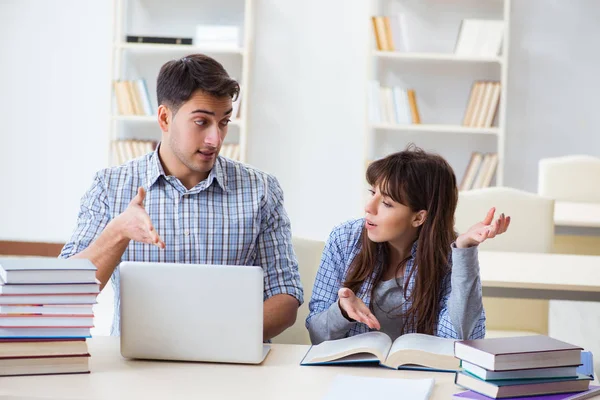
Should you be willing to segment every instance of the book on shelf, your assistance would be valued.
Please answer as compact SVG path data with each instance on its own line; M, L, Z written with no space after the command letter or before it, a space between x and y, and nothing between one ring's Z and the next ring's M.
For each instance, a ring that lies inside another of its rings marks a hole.
M500 82L492 81L476 81L472 86L471 91L465 112L462 124L463 126L472 127L488 128L491 127L496 116L498 108L501 90L501 86Z
M381 123L402 125L413 124L420 124L421 120L416 98L416 92L412 89L407 90L399 87L382 87L378 81L371 81L369 85L368 100L369 116L370 122L376 124Z
M496 172L499 161L498 154L496 153L487 153L473 152L462 179L459 185L459 190L463 191L467 190L485 188L490 186Z
M486 188L490 186L492 180L497 168L498 162L498 157L497 153L486 153L483 157L482 163L471 189L477 189Z
M112 142L112 149L113 165L120 165L149 153L155 150L158 142L150 140L116 140Z
M114 90L116 101L118 115L130 116L137 115L141 116L148 115L153 115L154 111L145 79L135 79L137 80L121 81L123 80L114 82Z
M371 18L375 42L377 50L382 51L396 51L407 52L409 51L407 31L406 16L402 13L398 13L395 17L383 16L372 16Z
M233 25L197 25L193 43L196 46L200 46L207 49L221 49L225 48L230 49L235 49L239 47L240 39L240 27Z
M500 53L502 45L504 30L504 21L500 20L470 19L463 19L460 26L454 53L459 56L490 57L496 56Z
M137 43L160 44L187 45L191 45L193 41L192 38L180 37L166 37L148 36L126 35L126 42L131 43Z
M233 160L240 161L240 148L239 144L223 144L219 153L219 155Z
M302 360L301 365L320 365L343 364L372 363L394 369L417 369L456 372L459 368L459 360L454 357L454 340L416 333L402 335L393 342L389 336L381 332L370 332L337 340L326 341L311 347Z
M420 116L417 104L416 98L416 94L415 90L409 88L408 93L408 98L411 112L412 120L413 124L420 124L421 122Z

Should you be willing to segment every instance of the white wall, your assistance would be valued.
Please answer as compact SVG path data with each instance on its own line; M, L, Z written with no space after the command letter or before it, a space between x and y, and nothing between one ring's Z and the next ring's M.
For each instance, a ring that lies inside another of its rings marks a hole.
M294 235L324 239L335 225L349 218L362 215L363 169L363 149L366 114L364 97L367 73L367 48L370 38L369 3L363 0L308 0L302 1L256 0L254 59L252 63L252 86L250 104L248 159L250 163L277 176L284 190L286 207L291 219Z
M0 240L67 240L74 224L79 200L95 172L106 164L110 88L108 84L112 2L65 0L5 0L0 3L0 36L19 40L2 40L0 51L3 61L0 65L0 111L4 127L0 132L0 164L3 190L0 195ZM249 162L278 176L286 194L286 203L296 235L323 239L336 223L361 214L363 130L365 126L364 89L367 67L366 50L370 39L369 2L362 0L311 0L300 3L256 0L255 48L253 59L249 152ZM596 23L600 8L596 0L553 1L539 0L513 0L507 119L506 184L528 190L536 190L538 158L579 152L600 155L600 137L595 131L600 124L600 113L595 112L594 91L600 84L596 71L599 57L593 50L600 28Z
M108 145L107 140L110 87L108 83L112 1L52 0L5 0L0 3L0 76L0 118L2 125L0 132L0 170L2 179L0 193L0 240L49 241L63 242L67 240L74 226L80 198L91 183L95 171L106 165Z
M512 0L507 109L507 128L505 185L537 192L537 163L540 158L574 154L586 154L600 156L600 114L598 110L598 90L600 86L598 42L600 35L600 3L596 0Z

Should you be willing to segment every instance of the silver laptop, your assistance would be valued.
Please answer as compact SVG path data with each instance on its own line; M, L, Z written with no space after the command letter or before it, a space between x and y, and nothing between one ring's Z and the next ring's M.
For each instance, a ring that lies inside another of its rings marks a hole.
M228 266L138 262L122 262L120 266L121 354L127 358L257 364L263 362L270 348L263 344L263 268L252 266Z

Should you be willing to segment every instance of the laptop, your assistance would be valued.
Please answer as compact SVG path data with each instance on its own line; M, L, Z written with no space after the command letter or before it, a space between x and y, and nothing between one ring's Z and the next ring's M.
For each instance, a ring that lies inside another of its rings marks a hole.
M264 360L270 347L263 344L263 271L261 267L141 262L122 262L120 266L121 353L124 358L257 364Z

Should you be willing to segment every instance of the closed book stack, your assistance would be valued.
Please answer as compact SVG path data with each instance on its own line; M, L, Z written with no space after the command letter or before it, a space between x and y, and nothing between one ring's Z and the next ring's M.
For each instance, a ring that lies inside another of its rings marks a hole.
M90 336L90 330L93 326L93 309L99 290L99 285L95 277L96 268L89 260L77 259L63 259L40 257L0 257L0 376L78 373L89 372L89 356L86 339Z
M470 399L492 398L501 399L534 396L540 400L544 400L546 396L553 396L566 393L584 395L598 388L588 386L593 378L593 365L591 352L582 352L582 348L542 335L528 336L459 341L455 342L455 356L461 360L462 370L456 374L455 384L471 390L455 395L455 398ZM586 397L563 397L573 399ZM554 399L558 397L547 397Z

